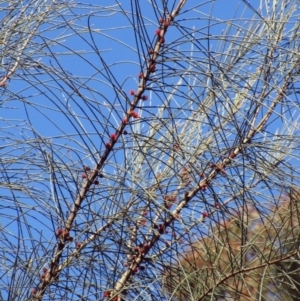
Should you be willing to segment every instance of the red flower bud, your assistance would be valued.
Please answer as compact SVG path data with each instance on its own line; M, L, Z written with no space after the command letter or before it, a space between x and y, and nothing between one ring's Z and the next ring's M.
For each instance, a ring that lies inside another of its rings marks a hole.
M82 174L82 179L86 179L87 178L87 174L85 173Z
M144 76L142 72L140 72L138 76L141 80Z
M133 270L134 273L137 273L138 271L138 267L135 267Z
M134 90L130 90L129 93L131 95L135 95L135 91Z
M138 113L134 111L130 111L129 114L131 116L134 118L138 118L139 117Z
M208 213L207 212L203 212L202 214L203 218L204 218L208 217Z
M154 73L156 70L156 65L154 64L153 63L150 67L150 72Z
M58 229L57 234L57 236L59 236L63 234L63 229L59 228L61 229Z
M111 140L116 141L117 139L117 135L115 134L111 134L110 136Z
M160 31L161 33L160 29L157 29L155 32L156 35L160 35Z
M232 159L236 157L236 154L233 152L230 153L230 158Z
M146 219L142 219L142 221L141 219L139 223L144 226L147 224L147 220Z
M103 293L103 297L106 298L110 297L111 295L111 291L106 291Z
M85 171L90 171L92 169L88 166L86 166L84 167Z
M147 99L148 101L148 96L144 95L142 96L142 100L146 101Z

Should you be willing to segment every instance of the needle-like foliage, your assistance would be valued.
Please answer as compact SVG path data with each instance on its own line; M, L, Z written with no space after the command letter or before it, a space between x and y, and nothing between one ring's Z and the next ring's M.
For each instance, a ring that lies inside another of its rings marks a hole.
M300 104L298 100L300 73L300 8L297 0L223 1L162 0L100 1L13 0L0 2L1 30L0 41L1 56L0 79L1 110L0 161L0 300L18 301L22 300L115 300L299 300L300 279L298 275L299 215Z

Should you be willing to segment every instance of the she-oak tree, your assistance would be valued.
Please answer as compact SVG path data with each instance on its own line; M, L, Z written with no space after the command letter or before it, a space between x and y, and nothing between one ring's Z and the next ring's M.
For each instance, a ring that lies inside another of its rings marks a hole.
M103 6L96 2L30 0L21 1L13 0L1 3L1 80L1 123L0 292L1 300L293 300L299 300L300 279L298 275L299 215L298 169L299 151L299 84L300 66L299 43L299 4L297 0L224 1L220 0L124 1L108 0Z

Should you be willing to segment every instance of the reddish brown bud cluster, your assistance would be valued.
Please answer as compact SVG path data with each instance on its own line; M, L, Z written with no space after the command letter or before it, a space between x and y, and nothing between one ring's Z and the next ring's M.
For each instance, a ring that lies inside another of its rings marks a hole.
M155 35L160 35L161 31L162 30L158 29L155 31Z
M129 94L133 96L134 94L135 96L135 91L134 90L130 90L129 93Z
M138 224L141 224L139 225L145 226L147 224L147 220L146 219L142 219L140 220L139 220Z
M31 292L32 295L35 295L37 293L37 289L35 288L33 288Z
M180 148L178 144L177 143L173 145L173 149L174 151L178 151Z
M57 237L61 236L63 233L63 229L59 228L61 229L58 229L57 233Z
M207 212L203 212L202 215L203 219L207 217L208 217L208 213Z
M165 208L169 210L172 206L172 203L168 202L165 202Z
M82 244L79 242L77 242L76 245L76 249L77 249L81 248Z
M117 134L111 134L110 137L112 141L116 141L117 139Z
M150 247L148 243L144 243L146 244L141 244L140 247L136 246L133 249L134 252L137 253L144 255L149 251ZM134 259L136 258L131 258Z
M215 169L217 172L221 172L222 174L226 174L225 169L224 171L225 166L221 163L217 163L215 167Z
M107 290L109 291L105 291L103 294L103 297L106 298L110 297L111 295L111 291Z
M166 29L170 24L170 21L162 18L160 18L159 21L159 23L163 24Z
M150 249L150 245L147 243L145 243L140 249L140 253L142 254L146 254Z
M106 298L110 298L112 294L112 291L106 291L103 293L103 297ZM116 301L120 300L119 299L119 298L120 297L116 296L111 300Z
M138 76L141 80L144 76L142 72L140 72Z
M134 273L137 273L138 271L138 267L135 267L133 270Z
M111 143L110 142L106 142L105 145L107 149L111 147Z
M84 170L88 172L89 171L92 169L88 166L86 166L85 165Z
M64 239L66 241L73 241L73 237L70 237L69 231L67 229L63 230L64 229L58 229L57 234L56 232L56 237L59 238Z
M172 206L175 201L176 203L176 196L174 195L168 195L164 196L164 201L166 209L170 209Z
M153 73L156 71L156 64L155 63L149 66L149 68L150 72Z
M140 98L145 101L148 100L148 96L144 95Z
M191 177L190 177L188 169L185 167L184 166L181 173L181 177L184 185L186 186L190 183L191 179Z
M85 173L82 174L82 179L86 179L87 178L87 174Z
M139 116L137 112L131 110L131 112L130 110L128 114L130 114L128 115L134 118L138 118Z
M176 201L177 200L175 195L171 194L169 195L165 195L164 199L166 203L167 202L170 202L175 203Z
M170 22L171 21L167 20L164 22L164 27L167 28L170 26Z
M237 155L233 152L231 152L229 156L231 159L235 158L236 156Z

